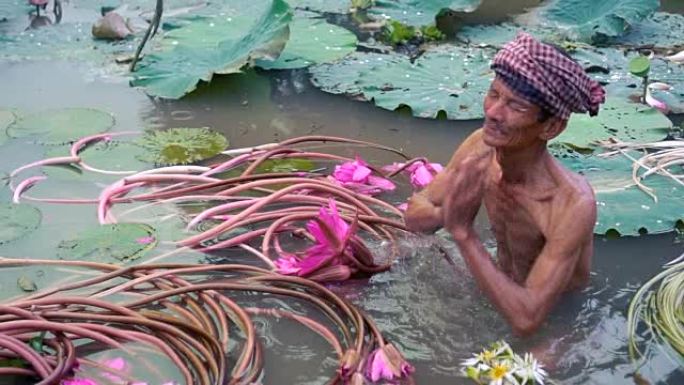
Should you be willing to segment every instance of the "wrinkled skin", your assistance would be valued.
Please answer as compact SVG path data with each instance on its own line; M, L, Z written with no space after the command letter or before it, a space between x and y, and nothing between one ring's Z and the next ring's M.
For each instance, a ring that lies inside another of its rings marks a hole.
M539 122L540 108L517 95L497 77L485 98L485 122L483 127L475 132L457 149L445 170L425 189L411 197L405 218L406 225L413 231L428 232L444 227L452 234L472 274L480 287L509 322L516 334L527 335L537 330L563 292L584 286L588 282L593 248L593 229L596 219L596 204L592 189L583 178L564 169L547 151L545 143L562 132L567 122L554 116ZM473 220L483 202L486 208L497 243L497 263L493 261L473 227Z

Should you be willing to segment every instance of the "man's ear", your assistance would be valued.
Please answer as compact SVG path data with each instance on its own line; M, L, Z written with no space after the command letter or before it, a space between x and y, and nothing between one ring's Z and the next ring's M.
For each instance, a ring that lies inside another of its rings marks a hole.
M546 141L549 141L561 134L567 126L567 121L554 116L549 118L541 134L540 133L540 138Z

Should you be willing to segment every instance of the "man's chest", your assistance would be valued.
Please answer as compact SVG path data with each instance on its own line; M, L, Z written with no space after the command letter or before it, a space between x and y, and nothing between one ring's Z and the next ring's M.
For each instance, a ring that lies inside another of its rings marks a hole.
M484 202L493 232L499 244L505 244L510 249L514 249L524 254L532 253L536 256L543 246L545 239L544 235L547 231L551 205L549 201L535 199L520 191L516 191L488 182L484 195Z

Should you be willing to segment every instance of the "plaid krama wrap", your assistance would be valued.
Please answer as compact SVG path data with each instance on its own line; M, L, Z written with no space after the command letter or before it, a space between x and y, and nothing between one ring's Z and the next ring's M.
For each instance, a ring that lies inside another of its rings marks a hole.
M590 116L595 116L598 112L600 104L605 101L605 92L600 84L588 77L583 68L578 64L552 46L540 42L527 33L520 32L514 41L507 43L494 57L492 68L508 87L525 99L537 105L562 119L567 120L572 112L583 113L589 112Z

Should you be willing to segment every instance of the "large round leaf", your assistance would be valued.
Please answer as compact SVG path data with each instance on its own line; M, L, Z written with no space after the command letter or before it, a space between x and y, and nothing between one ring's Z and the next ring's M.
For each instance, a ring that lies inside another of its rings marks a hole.
M89 146L85 149L79 152L81 159L89 166L103 170L114 171L140 171L151 168L152 163L139 160L148 152L144 148L132 142L112 140L113 141L101 141ZM96 178L102 178L101 174L82 170L80 167L61 166L48 166L43 168L43 172L51 178L66 179L71 179L85 177ZM46 152L46 157L56 157L68 155L69 148L55 147Z
M257 61L257 66L266 69L290 69L307 67L312 64L330 62L341 58L350 53L355 51L357 42L356 35L344 28L336 26L319 19L312 19L301 17L296 17L290 26L290 38L281 54L275 61L263 60Z
M388 55L369 52L355 52L336 62L316 65L309 68L309 72L311 76L311 82L317 87L326 92L334 94L345 94L357 97L362 97L362 91L358 83L358 79L362 71L375 67L386 66L396 60L403 60L403 57L396 55Z
M565 29L570 37L585 41L589 41L623 35L631 25L637 23L657 10L659 6L659 0L605 0L598 2L594 0L555 0L540 9L535 13L539 16L538 22L544 25Z
M86 230L73 239L63 241L59 243L57 254L59 258L70 260L86 260L102 262L111 262L113 258L118 261L125 262L137 259L155 247L157 243L156 231L150 226L145 224L129 223L103 225Z
M639 54L635 52L626 52L613 48L584 48L573 51L571 56L586 68L590 68L590 75L595 79L605 85L609 95L619 96L626 99L631 95L638 97L641 93L642 80L629 72L629 62ZM667 103L675 113L684 112L684 66L676 65L657 57L650 60L649 80L667 83L673 87L672 92L655 90L652 93L654 97Z
M40 136L37 141L43 144L60 144L72 142L82 137L108 131L115 123L114 117L110 114L99 110L87 108L66 108L68 109L50 110L41 112L21 118L7 128L7 133L12 137L18 138L30 136Z
M313 83L325 91L334 93L361 94L367 100L373 100L376 105L384 109L394 110L403 105L410 107L414 116L426 118L435 118L443 110L449 119L477 119L483 116L483 98L494 76L488 65L494 51L478 48L466 48L449 45L443 45L424 54L413 63L405 56L396 54L388 55L356 55L353 59L345 60L312 70L314 77ZM358 79L352 81L354 73Z
M227 147L228 143L227 139L222 135L207 128L174 128L164 131L148 131L135 143L145 150L139 157L140 160L161 165L169 165L195 163L212 157L217 155Z
M39 210L33 206L25 204L16 204L0 203L0 245L4 244L19 238L35 230L41 224L41 214Z
M523 31L528 33L538 39L546 41L553 40L555 31L554 29L547 28L540 26L524 26L509 22L506 22L498 24L490 25L485 24L471 25L467 25L460 28L456 37L470 45L500 47L516 38L517 33Z
M684 45L684 41L681 36L684 36L684 15L661 12L657 12L646 19L632 25L628 32L624 35L610 40L611 43L637 47L648 46L667 48L675 46L680 46Z
M19 0L0 0L0 22L10 20L19 17L24 17L28 14L31 9L29 6L27 1Z
M387 66L374 68L360 74L359 83L366 97L373 100L377 106L392 110L404 105L410 107L414 116L426 118L435 118L440 111L445 111L448 119L477 119L483 117L483 100L493 78L493 73L489 68L492 52L481 49L467 49L454 46L445 45L436 50L427 52L413 63L406 59L395 62Z
M194 25L186 28L191 28L191 35L187 43L179 44L171 50L145 56L141 62L131 82L133 86L144 87L150 95L166 98L177 99L194 90L200 80L209 82L214 73L227 74L240 72L241 68L257 59L277 57L283 49L289 36L289 23L292 17L291 8L282 0L273 0L272 4L260 14L255 15L257 19L250 28L241 28L238 33L224 34L222 40L215 44L217 34L202 39L195 48L192 37L203 36L195 31L205 28ZM195 23L207 23L203 18Z
M288 3L294 8L310 11L330 13L339 13L343 14L348 13L351 5L351 0L288 0Z
M6 131L7 127L15 122L15 116L13 112L9 110L0 109L0 145L6 141L7 137Z
M615 138L622 141L639 142L652 142L664 139L673 125L667 117L659 111L646 105L632 103L614 98L608 98L596 117L591 117L587 114L572 114L565 131L550 143L561 144L581 152L589 152L594 150L597 141Z
M368 10L369 14L374 15L378 17L397 20L405 24L420 26L434 23L436 15L441 11L445 9L450 9L454 11L471 12L475 10L480 4L482 0L375 0L373 6Z
M679 221L684 219L684 186L678 184L667 177L659 175L651 175L644 179L643 183L647 186L654 189L658 199L657 203L648 195L637 187L632 180L632 161L622 155L617 155L609 158L600 158L596 156L568 158L564 158L560 161L574 171L583 175L588 179L596 194L598 217L594 232L598 234L604 234L610 230L614 230L625 236L637 236L640 232L657 233L672 231ZM641 154L631 153L633 157L638 158Z

